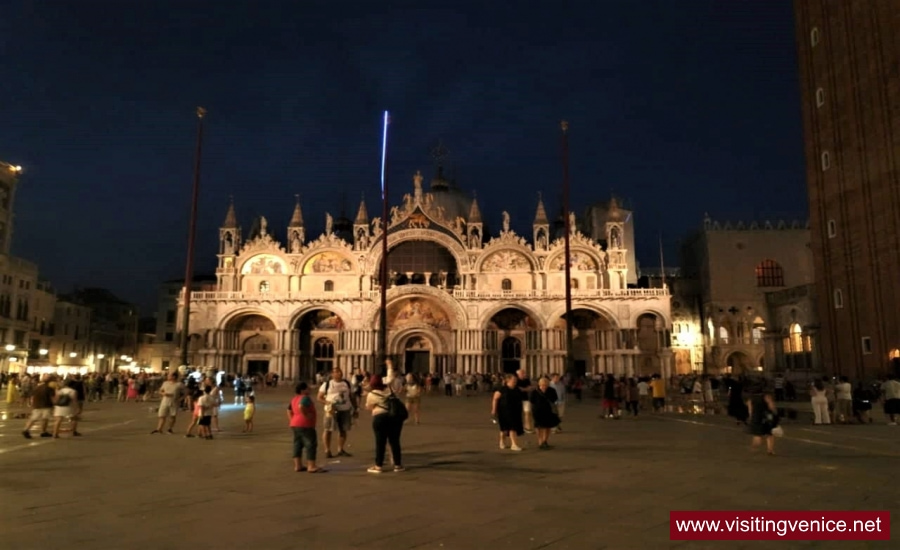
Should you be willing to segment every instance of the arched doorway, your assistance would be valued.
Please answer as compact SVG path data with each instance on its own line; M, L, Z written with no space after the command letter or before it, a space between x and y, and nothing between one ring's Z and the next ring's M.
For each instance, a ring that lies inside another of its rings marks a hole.
M444 247L436 242L424 240L416 240L402 242L390 249L387 257L388 265L388 271L391 275L391 286L400 286L409 284L437 286L447 288L452 288L459 282L458 269L455 257Z
M492 315L487 325L487 329L491 335L487 340L489 348L485 351L493 354L488 370L492 372L515 373L518 369L527 367L524 363L524 350L527 346L522 344L529 341L526 333L536 330L539 326L536 320L527 312L517 308L510 307L501 310Z
M614 349L615 341L615 325L607 318L592 310L580 308L572 310L573 345L572 354L574 363L573 370L575 375L582 376L594 370L594 352L603 350ZM610 363L596 366L603 372L614 372L614 366L609 356ZM555 327L560 330L566 330L566 319L564 313L557 321ZM598 361L604 359L598 357Z
M297 370L298 380L314 380L316 374L321 372L328 373L336 365L336 342L338 342L338 335L344 326L343 320L336 314L326 309L316 309L306 313L298 319L294 327L297 332L295 349L299 352Z
M257 314L248 314L231 320L226 328L232 339L227 349L237 349L240 353L236 364L227 366L227 370L233 370L242 373L251 373L264 374L270 371L271 365L273 346L276 340L276 328L274 322L265 316Z
M432 348L431 343L427 338L419 336L412 336L405 343L402 371L407 374L412 373L423 375L431 372L431 360Z
M272 347L272 342L268 337L262 334L254 334L244 342L243 347L245 366L244 372L250 375L265 375L269 372Z
M726 364L731 374L749 374L756 370L752 360L747 354L739 351L734 351L726 358Z
M515 373L521 367L522 355L522 349L521 340L515 337L509 336L502 341L501 348L501 361L502 373L509 374Z

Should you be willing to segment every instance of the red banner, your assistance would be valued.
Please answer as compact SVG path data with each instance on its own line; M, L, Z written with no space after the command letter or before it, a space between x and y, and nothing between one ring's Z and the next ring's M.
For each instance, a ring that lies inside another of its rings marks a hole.
M844 541L879 540L890 540L890 513L886 511L671 511L670 516L670 540L739 540L750 541L791 540L796 541L825 540Z

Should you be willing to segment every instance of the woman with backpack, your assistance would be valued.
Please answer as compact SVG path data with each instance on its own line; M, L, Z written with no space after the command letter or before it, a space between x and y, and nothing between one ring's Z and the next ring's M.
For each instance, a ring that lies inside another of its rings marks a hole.
M369 382L370 390L366 398L366 409L372 413L372 423L375 440L375 465L367 469L368 473L382 474L387 446L390 445L394 472L403 472L400 438L403 424L408 414L402 402L385 384L381 376L373 375Z

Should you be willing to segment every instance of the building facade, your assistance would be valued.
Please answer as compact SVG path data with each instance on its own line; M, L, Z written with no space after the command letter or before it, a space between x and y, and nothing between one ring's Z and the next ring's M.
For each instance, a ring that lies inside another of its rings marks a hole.
M380 298L379 279L383 238L388 238L388 263L387 352L404 371L509 372L524 367L532 374L565 371L564 240L553 237L543 202L539 200L528 240L511 231L509 213L502 213L500 234L489 235L477 202L443 179L439 171L428 192L423 191L421 173L414 176L412 192L390 210L390 220L370 219L363 202L346 238L336 233L334 220L326 213L325 233L308 241L300 203L296 203L284 246L273 237L262 217L245 243L232 204L220 232L216 291L192 292L190 319L190 363L216 367L232 372L273 371L286 378L307 378L334 365L348 371L372 368L378 355ZM622 212L611 211L606 222L606 247L575 229L570 238L576 369L627 374L671 373L669 293L664 289L629 289Z
M816 285L823 337L822 357L827 371L861 379L885 374L891 359L900 358L900 295L895 288L900 266L900 118L897 114L900 107L900 39L900 13L896 0L795 0L796 25L805 141L806 169L817 280Z
M704 372L734 374L785 369L785 365L774 362L786 354L779 346L801 342L802 349L787 348L787 355L800 354L813 355L819 325L814 310L786 300L790 293L770 298L768 294L811 285L814 277L809 227L798 222L720 223L706 216L702 230L687 239L682 246L681 277L677 293L673 294L674 342L677 370L684 371L686 365L702 364ZM805 368L814 369L816 364L808 361ZM779 315L773 318L773 306Z

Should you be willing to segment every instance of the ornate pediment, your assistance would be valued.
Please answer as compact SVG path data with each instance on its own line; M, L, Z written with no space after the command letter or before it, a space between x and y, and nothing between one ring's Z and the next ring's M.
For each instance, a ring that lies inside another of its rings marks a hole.
M532 267L532 263L524 253L513 249L502 249L489 253L481 263L481 270L485 272L503 272L530 271Z
M599 253L603 251L602 247L597 242L579 231L574 231L570 237L570 246L580 246L590 248ZM564 238L558 238L551 243L550 250L552 251L558 248L564 248L565 244Z
M411 229L432 229L441 228L453 235L461 242L465 242L465 220L461 218L453 220L447 219L443 207L435 204L433 193L423 193L418 185L413 195L406 194L401 205L392 207L390 211L390 221L388 225L388 230Z
M322 234L318 239L311 241L308 245L303 248L303 254L307 253L316 249L325 248L341 248L349 250L352 250L352 244L339 237L333 233L329 234Z
M272 238L271 234L263 234L244 243L240 253L241 255L258 253L262 252L279 253L284 253L285 251L279 242Z
M499 245L509 245L511 244L520 246L525 248L529 248L529 243L525 238L518 235L512 230L502 231L498 237L492 237L487 244L486 248Z

